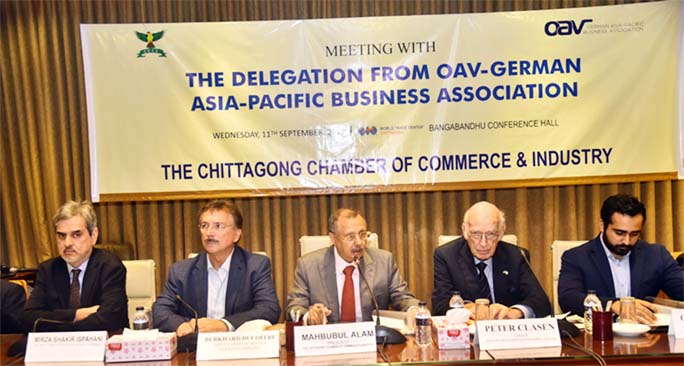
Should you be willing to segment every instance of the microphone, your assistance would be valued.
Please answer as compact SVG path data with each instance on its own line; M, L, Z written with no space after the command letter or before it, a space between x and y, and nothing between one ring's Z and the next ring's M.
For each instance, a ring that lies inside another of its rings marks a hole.
M564 318L562 319L557 319L559 331L561 338L575 337L581 334L579 329L573 324ZM527 256L522 248L518 248L519 253L528 267L533 274L534 272L528 259ZM554 306L550 299L547 297L549 307L551 314L550 316L554 317Z
M196 348L197 342L198 332L199 334L198 325L198 321L199 319L198 312L179 295L177 294L175 297L176 301L181 303L185 308L191 311L194 315L195 323L194 332L185 336L179 337L178 342L178 348L187 352L194 352Z
M371 295L376 314L376 324L375 328L376 340L376 344L400 344L406 342L406 338L397 330L380 324L380 309L371 287L367 281L360 266L360 258L355 255L353 260L359 272L360 277Z
M35 320L33 324L32 331L34 333L38 331L38 326L42 323L54 324L59 325L73 324L73 322L71 321L51 320L53 319L41 318L40 317Z

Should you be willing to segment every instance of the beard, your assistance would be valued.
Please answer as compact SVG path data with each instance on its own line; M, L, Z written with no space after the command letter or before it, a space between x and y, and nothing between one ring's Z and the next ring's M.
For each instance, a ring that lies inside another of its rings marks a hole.
M621 244L615 245L611 243L604 232L602 235L603 241L608 250L613 253L620 256L624 256L626 255L632 250L633 246L629 245Z

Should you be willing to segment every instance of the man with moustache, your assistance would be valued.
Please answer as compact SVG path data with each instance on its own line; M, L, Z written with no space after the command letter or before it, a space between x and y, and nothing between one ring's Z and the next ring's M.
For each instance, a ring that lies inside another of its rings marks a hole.
M569 250L563 253L558 286L559 304L562 310L583 315L583 300L589 290L595 290L604 307L609 299L614 301L611 310L615 313L619 313L621 297L630 296L636 298L636 317L639 322L648 324L657 320L654 314L657 310L651 303L642 300L649 296L656 296L661 289L674 300L684 300L684 273L664 246L639 240L646 218L645 206L633 196L619 194L606 198L601 208L600 233L596 238L578 247Z
M26 333L34 330L41 331L90 331L99 330L116 331L129 326L126 289L126 270L121 261L114 254L94 247L98 237L97 219L92 203L85 201L81 202L69 201L59 208L53 219L58 249L60 256L46 261L39 265L35 286L26 303L23 322Z
M195 314L178 300L177 295L198 312L199 319L197 326L199 332L218 332L233 331L248 320L263 319L276 324L281 311L272 279L271 265L268 257L250 252L238 246L242 231L243 220L241 212L237 207L225 200L218 200L207 203L200 211L198 226L205 251L195 257L178 262L171 266L163 292L159 295L153 306L153 320L155 327L164 332L175 332L179 337L195 332Z
M394 310L406 311L419 303L399 273L395 259L391 253L380 249L366 248L369 233L366 222L359 212L348 208L342 208L335 211L329 218L329 237L333 245L310 253L297 260L294 285L288 295L286 314L300 313L308 325L316 324L365 321L372 320L374 306L369 292L359 275L359 267L372 288L380 309L388 309L390 304ZM354 261L358 259L358 267Z
M512 244L501 241L506 229L505 214L494 205L484 200L473 205L465 212L462 225L463 236L453 241L437 247L434 252L434 284L432 296L433 314L442 316L449 308L449 301L453 291L459 291L465 302L465 308L473 313L475 309L474 301L479 298L487 298L491 301L489 319L510 319L543 317L549 315L551 311L549 300L543 289L522 253L522 249Z

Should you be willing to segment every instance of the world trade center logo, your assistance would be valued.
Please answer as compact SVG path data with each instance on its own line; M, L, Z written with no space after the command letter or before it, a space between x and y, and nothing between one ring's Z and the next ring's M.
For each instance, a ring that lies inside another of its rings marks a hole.
M137 58L145 57L146 54L157 54L161 57L166 57L166 53L161 49L156 47L154 43L155 41L159 41L164 35L164 31L156 32L157 33L148 32L144 33L136 31L136 35L138 39L142 41L147 43L146 48L141 50L137 54Z

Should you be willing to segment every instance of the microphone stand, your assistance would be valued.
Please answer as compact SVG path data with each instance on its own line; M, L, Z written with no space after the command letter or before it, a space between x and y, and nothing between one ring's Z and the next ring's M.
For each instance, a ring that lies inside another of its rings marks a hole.
M375 309L376 317L376 324L375 328L376 340L376 344L400 344L406 342L406 337L396 330L396 329L381 325L380 320L379 306L377 302L371 287L367 281L360 266L360 258L355 256L354 261L358 269L361 278L369 292Z
M56 325L62 325L73 324L73 322L71 321L65 321L42 318L38 317L34 322L33 325L32 332L38 332L38 326L42 323L44 323ZM57 330L52 330L55 331L65 331L65 329L59 329Z
M561 338L575 337L581 334L580 330L573 324L564 318L562 319L557 319L558 328ZM520 254L525 262L532 273L534 273L530 263L522 248L518 248ZM549 303L551 317L555 317L553 304L547 296Z
M193 333L178 338L178 348L183 351L188 352L192 352L196 350L198 334L199 334L198 325L199 316L198 318L198 312L179 295L175 296L176 301L180 302L183 306L189 310L194 314L195 324Z

